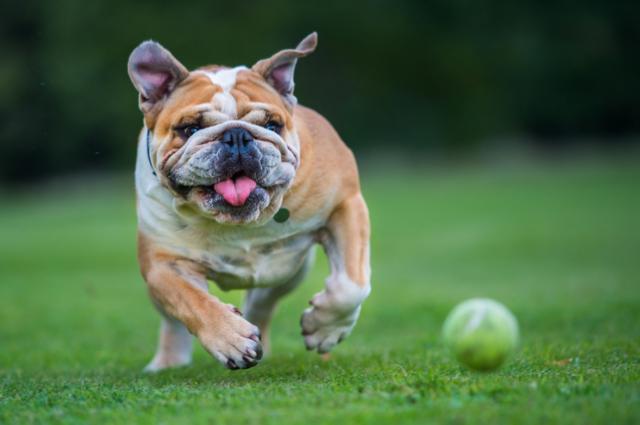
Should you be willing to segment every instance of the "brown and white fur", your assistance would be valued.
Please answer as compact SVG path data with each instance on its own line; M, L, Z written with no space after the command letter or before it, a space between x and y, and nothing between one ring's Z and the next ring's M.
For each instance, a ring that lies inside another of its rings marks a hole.
M151 298L162 316L158 349L146 371L156 371L190 363L192 350L191 335L195 335L212 356L230 369L251 368L261 359L270 321L278 300L300 283L312 261L315 243L322 244L332 268L323 291L315 295L302 315L301 324L306 348L324 354L350 334L359 315L361 304L370 292L369 237L368 209L361 194L355 158L326 119L314 111L297 104L293 91L293 74L297 60L316 50L317 35L313 32L294 49L283 50L249 68L208 66L190 72L157 42L148 41L135 48L129 59L129 75L139 94L139 105L144 117L144 126L139 138L136 168L139 264ZM257 185L241 206L229 204L215 185L226 179L237 183L240 177ZM208 293L208 278L224 289L247 289L243 312ZM286 222L277 222L272 218L283 207L291 213Z

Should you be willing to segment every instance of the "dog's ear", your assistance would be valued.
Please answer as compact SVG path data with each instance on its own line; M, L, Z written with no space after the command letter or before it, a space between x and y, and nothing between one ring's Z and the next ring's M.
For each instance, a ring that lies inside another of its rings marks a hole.
M294 86L294 71L298 58L304 57L312 53L315 49L317 45L317 33L313 32L303 39L295 49L288 49L280 51L269 58L260 60L252 66L252 70L262 75L265 80L283 97L288 104L292 107L296 104L296 99L293 94Z
M150 111L170 94L177 85L189 75L189 71L166 49L156 42L150 40L142 43L132 51L128 61L128 72L131 80L140 95L139 101L141 112L146 113Z

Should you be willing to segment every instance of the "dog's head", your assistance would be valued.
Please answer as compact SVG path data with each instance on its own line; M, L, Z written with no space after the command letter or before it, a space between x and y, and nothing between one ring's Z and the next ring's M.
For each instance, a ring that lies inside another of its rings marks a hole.
M300 158L300 146L293 119L293 112L296 102L293 77L297 59L312 53L317 45L317 34L311 33L294 49L283 50L266 59L260 60L250 68L213 66L203 67L190 72L168 51L159 44L152 41L143 42L131 53L128 64L129 75L139 94L139 104L149 134L146 140L150 163L162 184L175 196L179 204L222 223L243 224L258 222L270 217L280 208L284 194L293 182Z

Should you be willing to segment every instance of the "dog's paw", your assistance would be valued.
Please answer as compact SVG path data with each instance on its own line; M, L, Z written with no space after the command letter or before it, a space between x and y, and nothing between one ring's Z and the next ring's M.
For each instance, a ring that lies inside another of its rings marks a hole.
M301 320L302 333L307 350L315 350L319 353L327 353L336 345L346 338L351 332L357 321L360 310L360 306L348 311L341 311L327 306L315 305L304 311Z
M223 365L232 370L250 368L256 365L263 355L263 351L260 339L260 332L258 327L245 320L238 309L231 305L227 305L220 309L220 314L215 321L198 332L198 338L206 350Z

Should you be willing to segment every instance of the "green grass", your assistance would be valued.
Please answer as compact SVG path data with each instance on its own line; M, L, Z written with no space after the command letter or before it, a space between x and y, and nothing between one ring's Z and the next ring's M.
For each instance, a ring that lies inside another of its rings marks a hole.
M328 362L304 350L297 322L308 298L321 287L328 266L321 257L305 284L284 302L274 322L273 355L251 371L225 371L198 346L193 366L152 376L140 373L155 349L158 317L148 300L136 266L134 200L129 181L95 184L66 191L45 187L36 193L0 199L0 423L230 423L234 424L345 423L640 423L640 162L634 161L580 161L514 167L460 167L423 171L388 171L387 175L364 173L363 184L373 220L373 290L353 335L336 349ZM492 296L509 306L521 322L522 348L505 367L490 375L471 372L457 365L440 344L439 331L446 314L458 301L475 296ZM240 303L241 292L223 293L225 300Z

